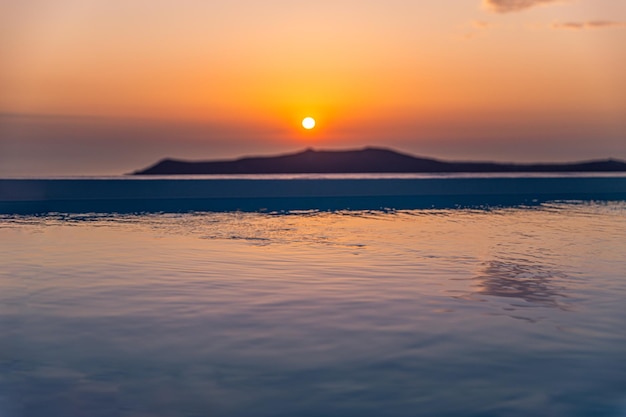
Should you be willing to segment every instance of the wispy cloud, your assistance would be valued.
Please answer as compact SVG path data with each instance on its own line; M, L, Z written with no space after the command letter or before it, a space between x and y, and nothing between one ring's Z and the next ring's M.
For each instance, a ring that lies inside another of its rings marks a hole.
M578 30L593 29L618 28L626 28L626 22L617 21L599 20L594 21L580 22L572 22L554 23L551 28L558 29Z
M466 25L466 30L464 34L460 36L461 39L468 40L472 39L478 36L493 27L493 24L489 22L476 20L471 22L468 30Z
M491 23L484 21L480 21L476 20L472 22L472 26L477 29L487 29L491 27L492 25Z
M516 12L538 6L561 2L566 0L483 0L483 5L488 9L495 12L500 13Z

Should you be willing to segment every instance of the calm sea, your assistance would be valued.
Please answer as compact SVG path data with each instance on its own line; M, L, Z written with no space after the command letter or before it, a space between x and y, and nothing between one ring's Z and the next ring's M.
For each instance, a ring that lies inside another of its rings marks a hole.
M626 416L626 202L562 202L510 208L258 213L117 214L0 216L0 417L137 416L521 416Z

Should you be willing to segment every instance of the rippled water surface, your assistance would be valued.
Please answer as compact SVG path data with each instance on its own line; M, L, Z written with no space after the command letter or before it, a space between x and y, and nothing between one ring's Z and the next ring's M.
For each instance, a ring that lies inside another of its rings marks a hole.
M626 203L587 204L565 203L535 207L482 210L429 210L394 212L204 213L172 215L65 215L0 217L0 416L585 416L626 416Z

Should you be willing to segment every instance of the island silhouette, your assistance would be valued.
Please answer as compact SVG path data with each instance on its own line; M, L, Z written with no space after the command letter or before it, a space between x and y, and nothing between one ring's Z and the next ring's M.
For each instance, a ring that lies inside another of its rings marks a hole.
M362 149L337 151L308 149L299 152L274 156L246 157L230 160L189 161L166 158L147 168L133 172L132 175L205 175L228 174L296 174L319 173L497 173L536 172L626 172L626 162L613 159L596 160L568 163L539 163L521 164L513 163L446 161L430 158L418 157L385 148L368 147Z

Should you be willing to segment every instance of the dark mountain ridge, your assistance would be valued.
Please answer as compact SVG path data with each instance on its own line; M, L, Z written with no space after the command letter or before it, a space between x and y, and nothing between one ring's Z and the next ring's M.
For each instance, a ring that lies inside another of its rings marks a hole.
M472 173L523 172L626 172L626 162L613 159L586 161L571 163L540 163L526 164L483 162L463 162L443 161L435 159L416 157L389 149L369 147L357 150L331 151L307 149L300 152L275 156L261 157L248 157L232 160L198 161L187 161L171 159L165 159L145 169L134 172L133 175L205 175L228 174L288 174L311 173Z

